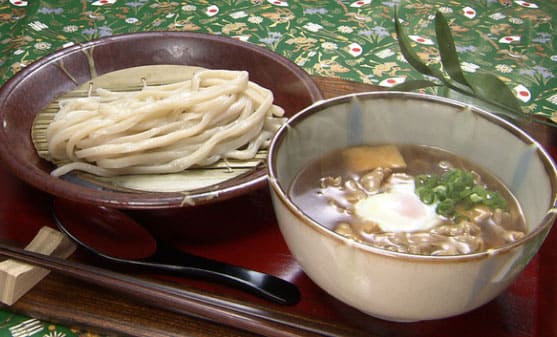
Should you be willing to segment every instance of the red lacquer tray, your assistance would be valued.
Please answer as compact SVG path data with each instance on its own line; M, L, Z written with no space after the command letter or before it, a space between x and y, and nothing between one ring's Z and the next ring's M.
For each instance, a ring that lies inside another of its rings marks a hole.
M180 248L199 254L270 273L291 281L299 286L302 296L301 302L294 306L276 305L234 289L205 282L158 275L136 275L120 269L116 272L117 282L104 284L107 280L103 272L109 269L107 265L79 251L69 259L68 269L77 270L81 277L76 279L63 272L53 272L9 309L32 316L74 326L86 327L95 331L138 336L253 336L258 334L282 336L328 335L333 336L547 336L557 336L557 231L552 230L539 253L508 290L491 302L472 312L453 318L426 322L406 323L389 322L367 316L337 301L318 288L302 271L289 252L277 226L267 189L263 189L240 198L202 207L170 212L134 212L130 214L157 234L175 242ZM32 238L42 225L54 226L50 213L51 197L32 188L18 180L0 165L0 184L2 191L0 198L0 238L20 242L22 246ZM365 85L330 79L316 78L326 98L351 92L377 89ZM197 296L201 299L208 299L208 309L195 310L196 299L191 303L169 295L169 290ZM545 129L531 131L556 157L554 133ZM209 317L199 313L210 312Z

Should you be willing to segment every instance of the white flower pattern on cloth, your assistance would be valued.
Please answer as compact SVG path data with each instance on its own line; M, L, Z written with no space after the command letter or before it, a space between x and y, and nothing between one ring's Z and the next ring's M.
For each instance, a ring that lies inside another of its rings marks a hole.
M557 2L499 1L459 5L447 0L432 2L410 2L369 0L302 2L280 0L178 1L138 0L121 1L113 0L89 0L85 2L69 0L43 0L33 7L26 0L9 0L1 10L0 33L3 37L0 42L0 84L33 61L58 49L93 39L139 31L161 30L202 32L226 36L263 46L287 57L313 75L336 77L376 85L390 85L394 79L414 80L422 77L406 61L400 52L394 31L393 16L395 5L399 7L399 16L407 31L417 55L429 65L441 67L435 37L434 20L436 11L443 13L449 21L459 56L465 71L489 72L499 76L511 89L521 85L529 91L529 100L520 97L526 112L551 118L557 109L551 88L557 87L556 67L557 47L553 44L552 15L557 12ZM428 88L425 93L441 94L437 88ZM24 32L18 22L23 22L28 28ZM14 31L12 26L21 28ZM10 42L13 34L15 42Z

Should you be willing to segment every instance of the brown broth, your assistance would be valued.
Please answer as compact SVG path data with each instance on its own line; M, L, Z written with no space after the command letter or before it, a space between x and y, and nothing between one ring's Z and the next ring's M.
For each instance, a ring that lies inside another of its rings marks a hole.
M349 226L354 235L346 235L357 240L382 248L408 253L427 255L447 255L472 253L498 247L523 236L526 232L525 220L517 200L501 181L495 176L481 167L445 150L419 145L398 145L396 147L407 164L406 168L394 168L392 172L401 172L413 176L421 174L441 174L446 166L463 169L477 173L481 178L482 183L489 189L501 193L508 203L508 211L504 212L509 220L496 227L493 222L486 224L478 224L482 232L475 233L475 229L455 229L457 225L445 218L443 223L427 231L407 233L388 233L380 232L369 235L363 232L368 230L363 220L354 214L353 207L362 192L356 187L351 189L350 186L357 185L360 178L371 170L362 171L354 170L355 162L343 160L348 149L336 150L326 154L303 168L294 179L288 192L294 203L312 219L329 229L340 232L338 225ZM404 242L432 241L430 249L420 242L421 248L409 247L413 244ZM325 178L327 186L337 183L343 184L342 188L322 188L322 182ZM437 245L448 245L456 246L440 253ZM439 237L438 233L447 228L452 232ZM445 228L438 229L441 225Z

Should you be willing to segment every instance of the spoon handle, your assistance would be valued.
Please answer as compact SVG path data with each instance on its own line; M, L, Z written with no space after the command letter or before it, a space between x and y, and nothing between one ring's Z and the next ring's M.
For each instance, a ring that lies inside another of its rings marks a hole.
M62 199L55 199L53 207L53 217L60 230L66 234L73 240L93 254L120 265L127 265L151 272L169 272L176 275L202 278L229 284L248 291L274 302L288 305L295 304L300 301L300 294L298 289L294 284L274 276L218 261L186 253L171 246L156 240L136 222L122 212L111 208L84 205ZM153 244L154 252L148 259L138 260L128 259L110 255L105 249L94 248L97 243L101 242L100 248L107 243L117 244L121 241L116 238L123 233L132 233L132 241L139 237L140 243L144 241ZM89 237L92 231L94 240L80 240L80 237L85 238ZM97 231L89 230L94 227Z
M114 261L131 265L155 272L160 271L169 272L175 275L194 277L218 281L237 287L277 303L288 305L292 305L298 303L300 299L300 293L298 288L293 284L275 276L203 257L187 253L165 244L159 243L157 253L147 260L131 260L110 258Z

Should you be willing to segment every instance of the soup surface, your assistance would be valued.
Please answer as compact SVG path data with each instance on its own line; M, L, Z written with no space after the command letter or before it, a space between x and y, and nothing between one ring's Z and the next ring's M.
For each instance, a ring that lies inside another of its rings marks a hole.
M307 215L322 225L346 237L380 248L398 252L423 255L456 255L476 253L499 247L522 238L526 232L526 225L520 206L512 194L494 175L466 160L442 149L416 145L381 145L377 146L359 146L330 152L302 169L289 188L290 197Z

